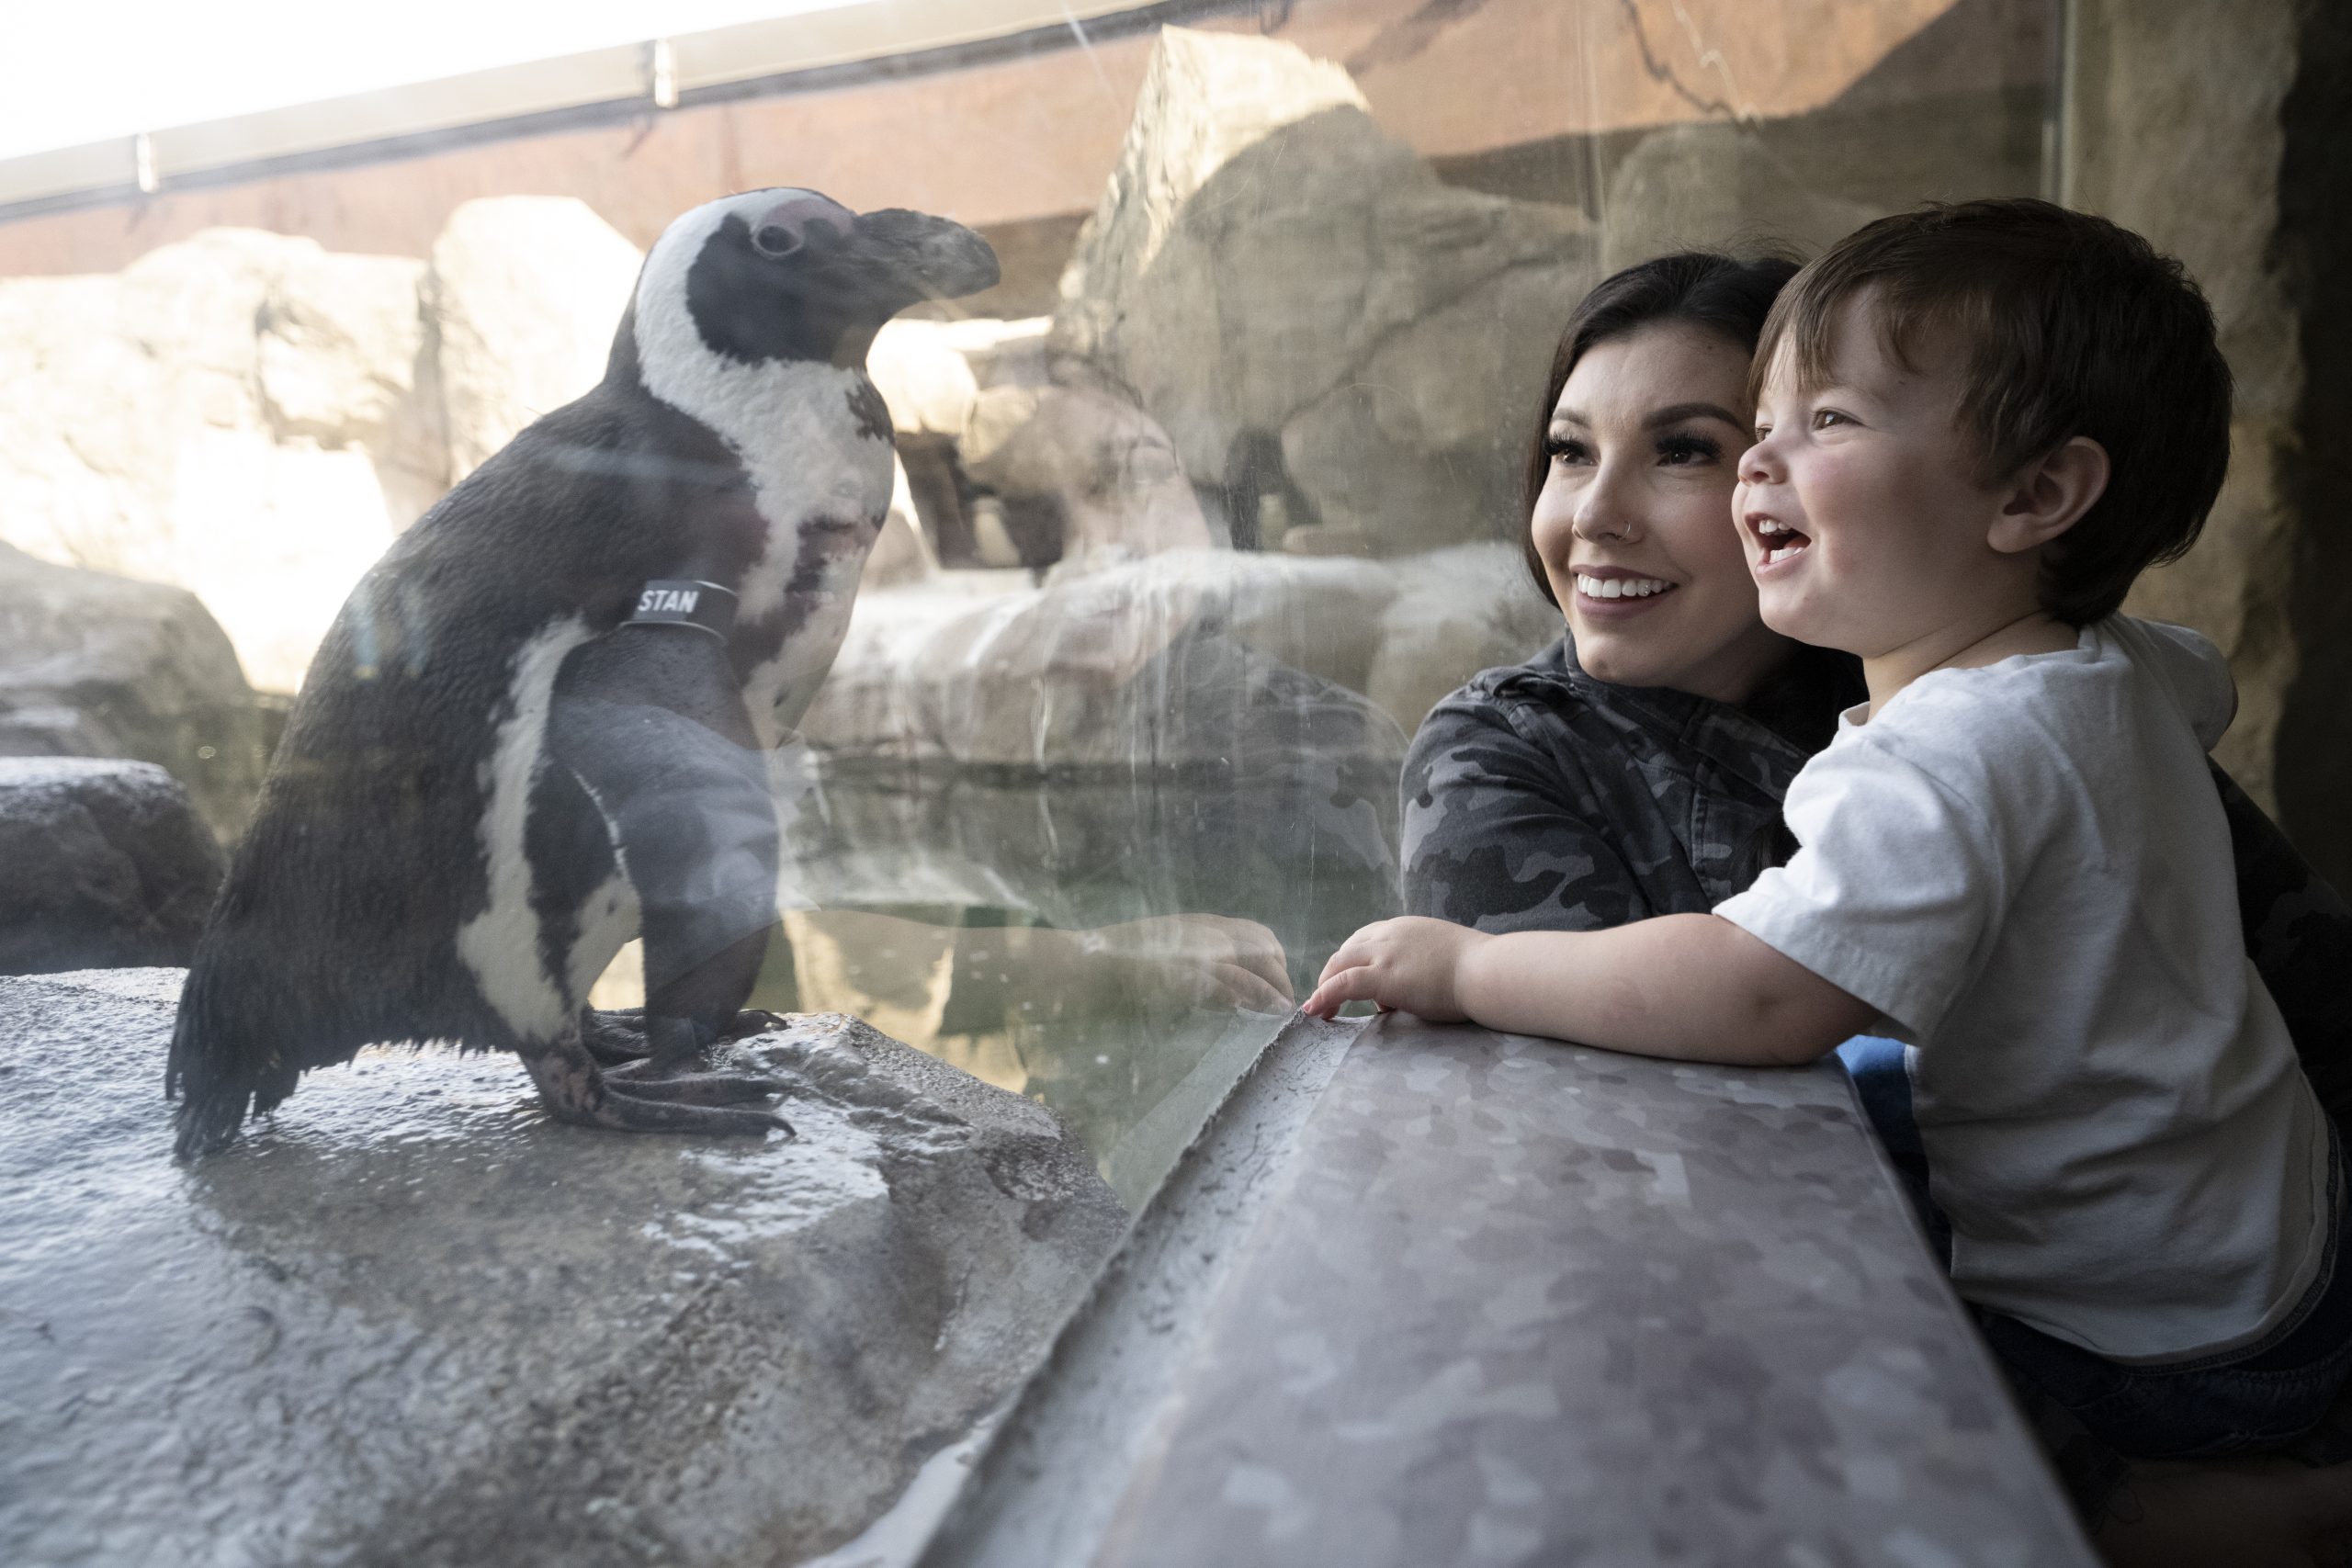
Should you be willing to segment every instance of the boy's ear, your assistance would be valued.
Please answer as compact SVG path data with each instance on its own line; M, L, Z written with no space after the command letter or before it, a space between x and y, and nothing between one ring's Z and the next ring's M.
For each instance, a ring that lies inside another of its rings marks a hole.
M2035 549L2054 540L2082 517L2104 493L2111 471L2108 454L2097 441L2076 435L2025 467L2007 487L2008 495L1988 535L1988 542L1995 550L2011 555Z

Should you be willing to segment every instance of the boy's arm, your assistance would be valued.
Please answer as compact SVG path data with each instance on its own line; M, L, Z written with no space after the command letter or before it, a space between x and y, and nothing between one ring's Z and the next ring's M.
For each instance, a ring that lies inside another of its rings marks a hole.
M1344 1000L1365 999L1440 1021L1467 1019L1496 1030L1544 1035L1652 1056L1739 1065L1800 1065L1815 1060L1875 1021L1878 1010L1815 975L1738 927L1712 915L1665 916L1595 932L1525 932L1489 936L1441 921L1408 918L1370 926L1351 936L1328 964L1306 1010L1329 1018Z

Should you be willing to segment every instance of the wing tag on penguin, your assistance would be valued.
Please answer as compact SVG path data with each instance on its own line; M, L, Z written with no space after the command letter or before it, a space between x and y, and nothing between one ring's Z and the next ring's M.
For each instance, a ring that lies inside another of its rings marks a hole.
M724 640L732 631L738 601L735 594L718 584L693 580L666 580L648 582L639 595L634 609L624 626L684 626L709 632Z
M757 1101L780 1086L740 1072L698 1070L707 1046L741 1030L774 919L779 837L763 756L803 713L841 646L865 558L880 529L893 483L890 432L864 363L880 325L915 302L969 294L997 282L996 256L981 238L953 221L907 210L854 212L808 189L765 189L708 202L673 221L650 252L596 389L526 427L398 538L347 600L311 664L185 983L167 1070L183 1157L218 1148L292 1091L304 1070L346 1061L366 1044L436 1039L516 1052L556 1119L619 1130L761 1134L785 1125ZM640 1021L591 1012L586 991L631 937L644 942L648 1005Z

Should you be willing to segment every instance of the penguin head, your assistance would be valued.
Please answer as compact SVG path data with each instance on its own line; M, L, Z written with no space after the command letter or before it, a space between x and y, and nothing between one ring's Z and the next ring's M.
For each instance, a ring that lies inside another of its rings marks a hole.
M662 344L662 348L701 351L737 365L818 363L847 369L862 367L876 330L894 314L923 299L960 297L994 285L1000 276L994 252L977 233L946 220L899 209L858 214L814 191L778 187L737 195L696 208L670 225L649 255L639 288L636 314L692 325L695 344Z

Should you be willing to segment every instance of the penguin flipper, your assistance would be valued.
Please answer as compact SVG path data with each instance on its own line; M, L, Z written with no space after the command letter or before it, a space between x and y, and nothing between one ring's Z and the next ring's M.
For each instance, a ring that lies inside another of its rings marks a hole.
M668 1068L741 1029L743 1006L757 980L775 923L779 842L763 751L758 749L724 643L692 627L625 626L574 653L560 677L549 719L549 754L571 770L597 804L638 900L646 968L647 1006L640 1022L648 1050ZM615 1028L600 1017L594 1034L608 1046Z

